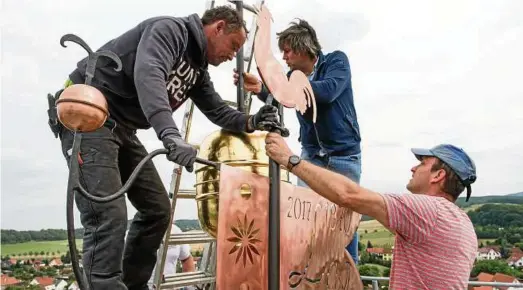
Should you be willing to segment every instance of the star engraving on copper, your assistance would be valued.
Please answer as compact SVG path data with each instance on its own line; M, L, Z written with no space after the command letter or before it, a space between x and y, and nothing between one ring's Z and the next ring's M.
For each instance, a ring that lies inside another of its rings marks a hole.
M237 225L230 228L235 235L228 238L227 237L227 241L234 243L229 253L230 254L237 252L236 257L235 263L238 263L242 258L243 262L243 266L245 267L247 262L247 257L252 265L253 263L253 253L259 256L260 254L256 246L256 244L262 241L256 237L256 236L260 229L254 227L254 219L248 222L246 213L244 216L243 222L237 217Z

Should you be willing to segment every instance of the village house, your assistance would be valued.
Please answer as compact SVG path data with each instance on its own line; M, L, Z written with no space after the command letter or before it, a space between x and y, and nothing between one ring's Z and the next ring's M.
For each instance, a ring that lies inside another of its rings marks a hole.
M68 285L67 281L63 280L60 279L59 281L55 282L55 288L52 290L67 290L67 285Z
M63 264L61 260L62 259L57 258L50 260L48 265L53 267L57 266L55 267L63 266Z
M16 286L22 284L23 281L17 279L13 277L11 277L5 274L2 274L0 277L0 289L3 290L10 286Z
M501 257L501 253L499 249L499 247L493 246L486 246L488 247L483 247L478 249L476 257L477 260L489 260L500 259Z
M508 265L514 268L522 268L523 270L523 251L518 247L513 247L510 252L510 255L508 259L507 260Z
M507 261L509 266L516 267L514 268L523 267L523 253L513 253L508 259Z
M28 284L33 285L37 285L43 290L55 290L54 279L55 278L45 276L43 277L36 277Z
M371 255L373 255L381 258L386 261L391 261L393 257L393 250L389 248L367 248L366 251L368 253Z

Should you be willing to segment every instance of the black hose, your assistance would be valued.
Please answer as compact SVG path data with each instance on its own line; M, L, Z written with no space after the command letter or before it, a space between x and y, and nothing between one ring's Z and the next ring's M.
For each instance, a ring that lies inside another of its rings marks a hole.
M67 189L66 213L67 217L67 230L69 249L73 271L78 283L80 290L90 290L88 281L84 271L80 267L79 260L79 256L76 245L74 222L74 195L75 191L79 192L84 197L94 202L100 203L104 203L112 201L120 197L127 192L146 162L147 162L157 155L169 153L167 149L157 149L147 155L136 167L122 188L113 194L103 197L95 196L89 193L80 183L80 175L78 155L79 154L82 137L82 133L76 133L73 142L72 153L70 158L68 186ZM195 162L219 168L221 164L200 158L196 158Z
M90 288L85 274L79 265L79 259L76 244L74 224L74 215L73 211L74 201L74 192L77 184L79 184L79 165L78 156L80 149L82 134L75 134L72 151L70 159L69 174L67 196L67 214L67 231L70 256L74 274L78 283L79 288L83 290L89 290Z

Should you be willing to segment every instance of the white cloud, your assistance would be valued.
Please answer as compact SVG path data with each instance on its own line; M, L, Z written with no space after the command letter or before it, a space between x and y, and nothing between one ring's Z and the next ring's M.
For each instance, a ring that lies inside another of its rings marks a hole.
M272 32L280 31L296 18L305 18L315 27L325 52L340 49L349 54L355 98L363 139L363 165L362 184L375 190L391 192L403 191L410 176L410 168L415 162L409 148L448 142L461 146L471 154L477 164L479 178L473 188L474 195L503 194L523 190L523 136L520 132L523 127L523 89L520 83L520 71L523 66L523 2L518 0L408 1L312 1L266 1L275 21ZM73 43L64 48L59 45L59 38L66 33L77 33L94 49L146 18L159 15L185 15L203 12L205 1L181 1L149 0L146 5L119 1L50 1L8 0L2 2L1 76L2 124L2 184L2 228L32 229L65 227L65 191L67 183L67 168L60 149L60 142L53 138L46 123L46 94L57 90L85 52ZM236 90L232 83L234 61L209 70L217 90L225 99L236 100ZM191 142L196 143L218 128L208 121L196 110L192 128ZM285 121L292 133L288 140L296 153L301 149L297 140L298 124L293 110L286 110ZM164 158L158 156L154 161L168 190L173 165ZM196 208L194 201L179 201L176 218L196 218ZM138 133L148 151L162 147L153 130ZM195 181L194 174L185 174L182 187L191 188ZM183 107L174 114L176 122L181 125ZM273 38L272 49L277 58L281 56ZM128 203L130 217L136 212ZM260 102L255 101L253 109L259 108ZM38 219L13 217L30 217L36 215Z

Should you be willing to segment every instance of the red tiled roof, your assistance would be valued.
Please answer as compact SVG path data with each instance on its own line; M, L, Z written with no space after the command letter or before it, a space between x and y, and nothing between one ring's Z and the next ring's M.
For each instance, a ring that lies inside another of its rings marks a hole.
M379 254L383 254L384 253L384 249L382 248L368 248L365 250L369 253Z
M499 247L493 246L488 246L480 248L477 250L481 253L487 253L491 250L492 250L499 253Z
M13 277L7 276L9 275L2 274L0 278L0 285L14 285L19 283L23 281L21 281Z
M52 260L48 263L54 262L56 265L63 265L62 261L60 260L62 259L56 258Z
M517 262L519 259L523 258L523 253L514 253L509 257L508 261L511 262Z
M479 287L474 287L471 289L476 290L493 290L493 287L491 286L477 286Z
M493 281L497 282L510 283L515 283L513 282L517 279L515 277L508 275L500 273L496 273L493 278Z
M478 251L479 253L486 254L491 250L487 248L479 248Z
M478 281L485 282L491 282L493 277L495 276L488 273L481 272L477 277L478 279Z
M523 255L523 251L518 247L513 247L511 250L511 254L519 254Z
M48 286L54 284L54 278L50 277L49 277L43 276L45 277L35 277L35 278L39 285L46 286Z

